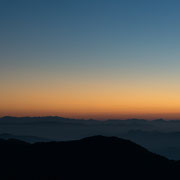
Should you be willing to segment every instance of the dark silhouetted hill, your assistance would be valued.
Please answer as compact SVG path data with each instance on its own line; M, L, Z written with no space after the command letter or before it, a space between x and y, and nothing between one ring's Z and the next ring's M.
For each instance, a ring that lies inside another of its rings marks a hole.
M114 137L94 136L79 140L63 142L48 142L31 144L21 141L13 139L5 140L0 140L0 179L5 180L47 180L51 180L90 179L96 180L105 179L109 179L113 180L120 179L161 179L170 176L172 180L177 176L176 172L179 172L179 162L171 161L161 156L152 153L140 146L130 141Z

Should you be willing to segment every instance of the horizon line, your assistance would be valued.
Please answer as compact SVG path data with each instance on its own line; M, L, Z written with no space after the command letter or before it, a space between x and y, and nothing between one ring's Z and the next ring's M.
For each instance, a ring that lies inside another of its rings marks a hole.
M180 120L180 118L178 119L172 119L156 118L152 119L140 118L129 118L125 119L117 118L99 119L91 118L79 118L67 117L61 116L51 115L47 116L49 115L35 116L16 116L7 115L3 116L0 116L0 119L5 118L48 118L46 117L55 118L71 119L78 120L89 120L102 121L117 120L123 120L121 121L130 120L138 120L153 121L161 120L164 121L176 121Z

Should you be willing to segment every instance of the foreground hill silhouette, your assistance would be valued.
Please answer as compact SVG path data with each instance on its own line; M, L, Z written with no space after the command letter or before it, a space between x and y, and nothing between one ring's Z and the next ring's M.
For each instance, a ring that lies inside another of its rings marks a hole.
M6 140L0 140L0 179L7 180L25 180L43 180L50 179L48 180L61 179L102 179L125 179L136 178L141 179L156 178L164 178L170 176L173 180L177 175L180 168L179 162L171 161L161 156L152 153L140 146L130 141L114 137L95 136L86 138L80 140L64 142L51 142L30 144L25 142L14 139Z

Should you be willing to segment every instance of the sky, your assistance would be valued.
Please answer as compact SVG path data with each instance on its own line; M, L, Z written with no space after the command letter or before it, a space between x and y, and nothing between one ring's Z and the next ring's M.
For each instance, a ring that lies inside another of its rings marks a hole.
M53 115L69 117L106 119L111 118L144 118L149 119L160 118L171 119L180 118L180 85L179 81L180 77L180 10L179 12L180 2L176 0L75 0L0 0L0 104L0 116L12 115L13 116L40 116Z

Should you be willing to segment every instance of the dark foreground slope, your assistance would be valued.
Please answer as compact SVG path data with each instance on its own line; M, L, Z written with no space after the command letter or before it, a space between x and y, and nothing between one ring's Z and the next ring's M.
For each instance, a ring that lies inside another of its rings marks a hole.
M57 179L61 180L72 179L91 179L95 180L106 179L131 179L129 178L147 179L151 178L155 179L159 178L161 179L170 176L173 180L177 174L175 173L179 171L178 164L165 158L150 152L138 145L129 141L113 137L94 136L80 140L65 142L59 142L41 143L29 144L21 141L13 140L0 140L0 179L7 180L45 180L47 179L52 180Z

